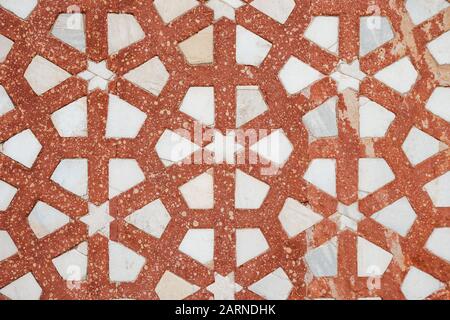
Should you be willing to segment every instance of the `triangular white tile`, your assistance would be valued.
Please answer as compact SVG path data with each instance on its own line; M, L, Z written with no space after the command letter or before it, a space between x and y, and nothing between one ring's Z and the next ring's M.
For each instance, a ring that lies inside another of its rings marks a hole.
M164 65L158 57L155 57L134 69L125 74L123 77L134 84L154 95L158 97L164 87L167 83L169 79L169 74L166 69Z
M179 47L188 62L193 65L205 64L209 64L213 63L214 59L214 41L213 26L209 26L196 34L180 43Z
M88 186L88 163L87 159L63 159L57 167L53 173L51 179L65 189L83 198L87 198Z
M272 44L258 35L239 25L237 25L236 30L236 61L238 64L245 65L259 66L264 61L268 54L272 46Z
M82 97L53 113L51 117L53 123L58 132L61 137L86 137L88 133L87 130L87 97Z
M109 277L112 282L134 282L139 275L144 265L145 265L146 259L132 250L121 244L113 241L109 241Z
M182 102L180 107L180 111L190 116L201 123L208 126L213 126L215 121L215 110L214 91L214 87L190 87L187 92Z
M260 208L264 201L269 191L270 187L269 185L255 178L240 170L236 170L236 174L235 197L235 207L238 209L256 209Z
M358 237L357 244L357 253L358 277L373 277L382 276L391 262L393 255L385 250L361 237Z
M14 42L8 38L0 34L0 63L4 62L6 59L8 55L14 44Z
M158 199L148 204L125 218L125 221L133 225L137 228L154 237L159 238L161 237L168 224L171 219L170 215L166 208L160 199Z
M178 134L172 131L167 129L163 133L156 144L155 149L160 159L166 167L168 167L174 164L183 160L192 154L200 149L200 147L189 140Z
M145 180L144 174L139 166L138 162L134 159L111 159L109 163L109 198L111 199L132 188L140 183Z
M339 43L339 17L329 16L317 16L313 17L312 21L305 32L304 36L321 47L337 55Z
M0 146L0 152L12 159L20 163L26 167L31 168L36 160L42 148L42 146L36 137L30 129L27 129L17 134L9 139Z
M247 288L251 291L257 294L267 300L287 300L293 287L293 286L288 276L282 268L279 268L274 271Z
M283 227L283 228L290 238L294 237L313 226L319 222L323 219L323 217L302 204L298 201L289 197L285 202L283 207L278 217Z
M119 52L120 50L129 46L145 38L145 34L138 22L134 16L130 14L121 14L109 13L108 16L108 52L110 55Z
M189 208L194 209L212 209L214 206L214 185L213 170L211 169L206 172L194 178L183 185L179 187L181 193Z
M187 232L180 245L179 248L180 251L191 257L195 260L208 267L212 268L214 263L213 261L214 257L214 229L192 229Z
M431 136L415 127L413 127L409 132L407 137L402 145L402 149L413 166L415 166L443 150L447 148L443 143Z
M56 231L64 226L70 222L70 218L62 212L43 202L38 201L30 213L28 217L28 222L36 237L40 239Z
M33 90L36 94L40 95L55 87L72 76L69 73L50 61L38 55L34 57L32 61L27 68L24 75L25 78Z
M238 128L250 121L254 119L268 110L268 107L260 90L258 86L238 86L236 90L237 90L237 94L236 121L236 127Z
M15 107L8 94L5 89L1 84L0 87L0 116L1 116L7 113L15 108Z
M236 263L238 267L255 258L259 256L265 252L269 249L269 245L266 239L260 229L257 228L253 229L236 229Z

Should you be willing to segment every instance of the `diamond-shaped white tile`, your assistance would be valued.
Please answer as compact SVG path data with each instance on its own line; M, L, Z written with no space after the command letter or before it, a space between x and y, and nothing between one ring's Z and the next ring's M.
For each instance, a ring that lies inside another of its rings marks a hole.
M377 103L365 97L360 97L359 102L360 106L359 111L359 130L361 138L372 137L383 137L386 133L395 118L395 114L385 108Z
M24 75L25 78L33 90L36 94L40 95L55 87L72 76L69 73L50 61L38 55L39 56L35 56L27 68Z
M450 263L450 228L435 228L426 243L425 247L434 254L439 257Z
M393 257L393 255L385 250L376 245L369 241L361 237L358 237L357 244L357 261L358 277L371 277L382 276L388 267Z
M181 161L200 149L200 147L184 137L172 131L167 129L163 133L156 144L155 149L160 159L165 166L168 167L176 163Z
M36 160L42 148L42 146L36 137L30 129L27 129L15 135L5 142L0 150L3 154L29 168L31 168Z
M165 272L158 283L155 289L156 293L161 300L182 300L198 291L200 288L197 286L188 282L182 278L173 273L169 271L165 271Z
M85 280L87 276L88 257L87 257L78 247L66 252L59 256L53 259L52 262L55 267L60 275L64 280L77 281L81 281ZM87 242L79 245L81 246L87 246Z
M317 138L330 137L337 136L338 133L336 108L338 99L337 97L332 97L319 106L314 109L306 114L302 119L304 124L307 129L311 139Z
M236 104L237 102L236 111L236 127L238 128L250 121L254 119L268 110L268 107L260 90L258 86L238 86L236 89Z
M409 13L414 24L419 24L427 20L432 17L445 8L449 7L448 1L444 0L406 0L405 6Z
M315 159L311 161L311 162L306 172L305 171L304 179L318 188L332 196L336 196L336 159Z
M288 276L282 268L279 268L274 271L270 273L266 276L250 286L249 285L249 290L250 290L267 300L287 300L293 287L293 286Z
M360 56L363 56L379 47L380 46L394 38L394 34L389 20L387 17L377 16L370 16L366 17L360 17L360 50L359 52Z
M132 250L125 246L117 242L109 241L109 277L112 282L134 282L139 275L146 261L146 259Z
M292 238L296 236L302 232L310 228L319 222L323 219L323 217L298 201L292 198L288 198L285 202L283 207L278 216L283 228L290 238Z
M290 156L293 151L293 146L282 129L278 129L278 130L263 138L256 143L251 146L250 150L256 153L265 159L270 161L279 166L284 165L288 160Z
M448 172L436 178L428 183L424 186L424 190L428 193L433 203L437 207L450 207L450 192L448 192L450 189L450 170Z
M401 286L401 290L407 300L422 300L426 298L430 295L443 288L444 284L429 274L424 272L420 270L415 267L411 267L403 281Z
M7 113L15 108L15 107L8 94L5 89L1 84L0 87L0 116L1 116Z
M188 62L193 65L208 64L213 63L214 59L214 39L213 26L209 26L196 34L180 43L179 42L179 47Z
M0 293L12 300L39 300L42 293L42 289L31 272L21 277L4 287L0 289Z
M106 127L106 138L136 138L147 117L146 113L143 112L129 103L114 95L110 94L109 97L108 111Z
M402 149L408 158L412 165L416 165L431 157L439 152L439 151L444 150L444 144L438 140L424 132L420 130L415 127L413 127L408 134L407 137L402 145Z
M337 275L338 271L338 247L337 238L335 237L323 244L316 248L308 250L307 254L305 256L305 260L309 269L315 277L333 277Z
M429 43L428 42L427 46L431 53L438 63L439 64L450 64L450 31L447 31L447 32L443 34Z
M395 179L395 176L391 169L385 160L381 158L363 158L359 160L359 183L358 188L360 195L360 199L375 191L387 184Z

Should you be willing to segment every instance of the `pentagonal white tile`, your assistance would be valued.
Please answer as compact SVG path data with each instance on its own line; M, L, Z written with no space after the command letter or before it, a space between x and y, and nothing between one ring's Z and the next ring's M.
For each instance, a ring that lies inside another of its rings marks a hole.
M448 192L450 189L450 170L448 172L435 179L428 183L424 187L425 191L428 193L433 203L436 207L450 207L450 192Z
M0 0L0 6L12 12L16 15L23 19L27 19L36 6L38 2L38 0Z
M277 130L259 141L251 146L250 150L256 153L265 159L270 161L274 163L279 166L281 166L285 164L289 158L293 150L293 145L286 136L282 128Z
M172 131L167 129L163 133L156 144L155 149L160 159L165 166L168 167L176 163L181 161L200 149L200 147L184 137Z
M429 43L428 42L427 46L431 53L438 63L439 64L450 64L450 31L448 31L440 36Z
M280 212L278 217L281 223L283 228L290 238L294 237L313 226L319 222L323 219L323 217L302 204L298 201L291 198L287 198L281 211Z
M1 116L7 113L15 108L15 107L9 96L4 87L0 85L0 116Z
M85 280L87 275L87 271L88 259L86 255L77 248L75 248L53 259L52 262L55 267L60 275L64 280L77 281L81 281ZM87 241L83 244L87 245Z
M305 260L307 264L309 269L315 277L333 277L337 275L338 269L337 260L338 250L338 246L337 239L336 237L316 248L309 250L305 256Z
M238 209L256 209L260 208L264 201L271 186L251 176L240 170L236 170L235 189L235 207Z
M7 56L12 48L14 42L8 38L0 34L0 63L4 62L6 60Z
M391 124L395 118L395 114L391 112L379 104L372 101L365 97L361 97L359 100L360 107L359 110L359 118L360 116L359 126L360 136L364 138L367 137L384 137Z
M373 214L371 217L373 219L385 227L393 230L405 238L416 219L417 216L414 210L411 206L407 198L403 197L382 209Z
M253 229L236 229L236 263L238 267L255 258L259 256L265 252L269 249L269 245L266 239L260 229L257 228Z
M400 93L404 94L410 91L415 83L418 77L418 73L411 62L409 57L405 57L377 72L374 76L376 79L382 82L386 85L392 88Z
M0 150L3 154L29 168L31 168L36 160L42 148L42 146L36 137L30 129L27 129L15 135L5 142Z
M51 179L65 189L83 198L87 198L88 188L88 163L87 159L63 159L57 167L53 173Z
M0 211L4 211L7 210L17 192L17 188L16 188L5 182L1 180L0 181Z
M87 128L87 97L82 97L53 113L51 117L53 123L58 132L61 137L85 137L88 135Z
M138 22L134 16L130 14L121 14L109 13L108 16L108 53L112 54L116 53L122 49L127 47L141 40L145 37L145 34Z
M282 268L279 268L274 271L250 286L249 285L249 290L257 294L267 300L287 300L293 287L293 286L288 276Z
M384 274L390 263L393 257L393 255L385 250L361 237L358 237L357 244L357 261L358 277L371 277L380 276Z
M169 271L165 271L165 272L155 288L155 292L161 300L182 300L198 291L201 288L188 282L182 278Z
M111 199L120 194L132 188L140 183L146 179L137 161L133 159L111 159L109 162L109 198Z
M236 60L237 64L259 66L263 62L267 56L272 46L272 44L258 35L239 25L236 28Z
M450 263L450 228L438 228L434 229L425 246L427 249L437 256L445 260Z
M306 172L305 171L304 179L318 188L332 196L336 196L336 159L315 159L311 161L311 162Z
M187 92L182 102L180 107L180 111L190 116L201 123L208 126L213 126L215 119L215 110L214 91L214 87L190 87Z
M193 65L208 64L213 63L214 59L214 41L213 26L209 26L196 34L180 43L179 42L179 47L188 62Z
M77 49L82 52L86 52L86 45L85 22L85 15L80 13L61 13L58 17L51 31L52 35L69 45Z
M323 77L321 73L302 61L295 57L291 56L279 73L279 77L286 91L290 94L294 94L298 93Z
M42 293L42 289L31 272L30 272L9 284L1 289L0 288L0 293L12 300L39 300Z
M36 94L40 95L44 93L58 85L72 76L69 73L53 63L46 59L40 56L35 56L30 64L27 68L24 75L25 78L33 90Z
M422 300L426 298L430 295L443 288L445 285L438 280L427 273L414 267L411 267L404 280L401 286L401 290L407 300Z
M223 17L225 17L231 20L235 20L235 10L239 8L245 4L243 1L239 0L209 0L206 4L207 7L211 8L214 12L214 20L218 20Z
M385 43L393 39L394 35L389 19L385 17L379 16L371 16L367 17L360 17L360 50L359 52L360 56L363 56L370 52L374 50Z
M254 119L268 110L268 107L261 92L257 86L238 86L236 89L236 104L237 102L236 111L236 127L238 128L241 126Z
M134 282L139 275L146 261L146 259L132 250L121 244L113 241L109 241L109 277L111 281L116 282Z
M158 12L162 19L166 24L184 14L198 5L198 1L194 0L155 0L153 3Z
M391 169L385 160L381 158L364 158L359 160L359 184L358 188L361 198L364 197L368 194L374 192L395 179L395 177Z
M190 209L212 209L214 206L214 186L213 171L209 169L208 171L194 178L178 188Z
M284 24L293 10L295 6L295 2L292 0L255 0L251 2L251 5L257 9L270 17L280 23Z
M450 88L446 87L439 87L435 89L427 102L426 107L429 111L449 122L450 122Z
M160 94L169 79L169 74L166 69L164 65L158 57L154 57L140 66L130 71L122 77L134 84L154 95L157 96Z
M14 255L18 252L18 250L14 242L7 231L1 230L0 231L0 262Z
M440 11L450 6L446 0L406 0L405 6L409 13L414 24L419 24L427 20L438 13Z
M319 106L314 109L306 114L302 119L304 124L307 129L311 139L317 138L330 137L337 136L338 132L337 121L336 107L338 99L337 97L332 97Z
M213 267L214 251L214 229L192 229L188 230L179 247L180 251L191 257L195 260L208 267Z
M38 201L30 213L28 217L28 222L36 237L40 239L56 231L62 227L70 222L70 218L62 212L43 202Z
M414 127L409 132L407 137L402 145L402 149L408 158L412 165L416 165L431 157L436 154L440 151L445 149L445 145L438 140L424 132Z
M147 117L146 113L143 112L127 102L114 95L110 94L109 96L108 113L106 127L106 138L136 138Z
M333 53L337 54L338 50L339 42L339 17L325 16L317 16L313 17L312 21L306 30L304 36L321 47Z
M171 219L170 215L166 208L160 199L157 199L138 210L133 213L125 218L125 221L133 225L137 228L154 237L159 238L161 237L168 224Z

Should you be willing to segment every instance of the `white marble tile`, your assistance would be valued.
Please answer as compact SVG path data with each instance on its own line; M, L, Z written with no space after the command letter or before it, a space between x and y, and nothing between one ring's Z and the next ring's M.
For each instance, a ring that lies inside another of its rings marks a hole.
M108 13L108 52L110 55L116 53L132 44L144 39L145 34L137 20L133 15L129 14L122 14Z
M374 77L378 80L402 94L404 94L410 91L416 82L419 75L415 68L408 57L404 57L376 73Z
M147 118L147 114L115 95L110 94L109 97L108 111L106 127L106 138L136 138L144 123Z
M311 162L306 172L305 171L304 179L318 188L332 196L336 196L336 159L315 159L311 161Z
M360 137L364 138L371 137L382 137L386 135L387 131L395 118L395 114L385 108L377 103L365 97L360 97L359 102L360 106L359 111L359 129Z
M236 229L236 263L238 267L255 258L259 256L268 250L269 250L269 245L266 239L260 229L257 228L253 229Z
M378 277L383 275L388 267L393 257L393 255L385 250L361 237L358 237L357 242L357 272L359 277Z
M38 3L38 0L0 0L0 6L12 12L16 15L23 19L27 19Z
M42 146L36 137L30 129L27 129L17 134L9 139L0 146L0 152L12 159L20 163L26 167L31 168L36 160L42 148Z
M98 233L109 239L110 237L110 224L115 220L110 214L110 209L109 202L106 202L98 206L92 203L88 203L88 213L79 219L80 221L87 225L88 229L88 236L91 237Z
M410 15L412 20L414 24L419 24L427 20L435 15L442 10L450 6L446 0L406 0L405 6Z
M51 115L51 119L60 136L63 137L87 137L88 133L87 122L87 97L83 97L67 105L55 112Z
M53 173L51 179L65 189L83 198L87 199L88 187L88 163L87 159L63 159L59 164Z
M165 166L168 167L176 163L181 161L200 149L198 145L193 143L189 140L173 131L167 129L163 133L156 144L155 149L160 159Z
M315 277L333 277L337 275L338 271L338 263L337 259L338 251L338 247L337 238L335 237L318 247L313 249L308 250L307 254L305 256L305 260L309 269Z
M260 90L258 86L237 86L236 91L236 127L238 128L242 126L248 122L254 119L268 110L268 107Z
M71 250L64 253L56 258L52 259L53 264L62 278L62 279L70 281L82 281L86 280L87 276L87 272L88 260L87 256L76 248ZM87 242L84 243L87 245Z
M238 209L257 209L261 207L269 191L270 187L269 185L257 179L238 169L235 175L235 207Z
M158 12L162 19L166 24L179 17L183 15L198 5L198 1L194 0L155 0L153 3Z
M13 186L1 180L0 181L0 211L4 211L7 210L15 196L18 190Z
M352 89L359 92L360 84L366 76L366 74L360 70L360 63L357 59L349 63L344 61L340 61L335 72L330 75L333 80L336 81L338 88L338 92L343 92L348 89Z
M413 127L408 134L407 137L402 145L402 149L413 166L415 166L420 163L431 157L441 151L447 148L443 143L431 136L415 127Z
M109 163L109 198L111 199L132 188L145 180L144 174L137 161L133 159L111 159Z
M404 197L390 204L384 208L374 213L371 217L373 219L385 227L390 229L396 232L405 238L413 225L417 217L417 214L411 206L407 198Z
M214 283L208 286L206 289L214 295L214 300L235 300L235 294L243 289L240 285L235 282L235 277L233 272L229 273L227 276L223 276L216 272L215 271L214 278L215 279Z
M338 99L337 97L332 97L319 106L308 112L302 119L304 124L307 129L310 136L310 140L314 140L316 138L332 137L338 135L337 118L336 108Z
M16 254L18 250L13 240L7 231L3 230L0 230L0 262L9 258Z
M270 273L266 276L250 286L249 289L250 290L267 300L287 300L293 287L293 286L288 276L282 268L279 268L274 271Z
M426 298L430 295L444 287L443 283L438 280L427 273L414 267L411 267L406 276L401 286L401 290L407 300L422 300Z
M138 277L142 269L146 262L146 259L132 250L125 246L117 242L109 241L109 277L110 281L115 282L134 282Z
M33 90L37 95L41 95L51 89L55 87L71 77L69 73L53 63L46 59L38 55L34 57L30 64L27 68L24 75L25 78Z
M213 26L209 26L201 31L180 43L179 42L179 47L186 59L188 63L194 65L209 64L213 63L214 59L214 31Z
M43 238L61 228L70 222L70 218L62 212L45 203L41 201L38 201L30 213L28 217L28 221L29 225L38 239Z
M437 87L433 92L426 104L426 108L431 112L439 117L440 117L450 123L450 88L446 87Z
M258 35L239 25L237 25L236 30L236 61L238 64L245 65L260 66L267 56L272 46L272 44Z
M124 75L124 78L129 81L152 94L158 97L169 80L169 74L167 70L164 65L158 57L154 57L140 66L130 71Z
M171 219L170 215L166 208L160 199L157 199L138 210L134 212L130 215L125 218L125 221L133 225L137 228L154 237L159 239L164 232Z
M441 258L450 264L450 228L446 227L447 228L438 228L434 229L431 235L427 241L425 247L427 249L435 255Z
M85 22L85 15L80 13L64 13L59 15L51 31L52 35L59 39L65 43L77 49L82 52L86 52L86 45Z
M360 17L360 50L359 52L360 56L363 56L374 50L380 46L393 39L394 35L389 19L387 17L377 16L371 16L367 17Z
M196 177L179 187L181 193L189 208L194 209L199 209L203 210L210 209L214 208L214 182L213 173L212 169Z
M0 34L0 63L4 62L6 60L7 56L12 48L14 44L14 42L8 38Z
M296 236L302 232L310 228L321 221L323 217L308 207L302 204L298 201L292 198L287 198L280 213L278 217L284 230L291 239Z
M173 273L169 271L165 271L165 272L156 286L155 291L158 296L161 300L182 300L193 294L199 290L200 288L197 286L188 282L182 278Z
M450 207L450 192L448 192L450 189L450 170L448 172L442 175L431 181L424 186L424 190L428 193L433 203L437 207Z
M306 30L304 36L321 47L335 54L339 53L338 52L339 44L339 17L329 16L317 16L312 19L310 24Z
M278 166L283 166L288 160L290 156L293 151L293 146L282 129L278 129L251 146L249 149L265 159L270 161Z
M295 2L292 0L255 0L251 2L251 5L257 9L270 17L283 25L285 23L293 10L295 6Z
M5 89L1 84L0 86L0 117L5 114L14 109L15 107L8 94Z
M235 10L246 4L243 1L239 0L209 0L205 5L214 11L214 20L218 20L222 18L223 17L227 18L231 20L235 20Z
M42 289L31 272L21 277L4 287L0 289L0 293L12 300L39 300L42 293Z
M443 65L444 64L450 64L450 31L447 31L447 32L443 34L429 43L428 42L427 46L431 53L438 63L439 64Z
M207 267L212 268L214 264L214 229L190 229L186 234L181 243L179 247L179 250Z
M214 91L214 87L190 87L187 92L182 102L180 107L180 111L190 116L201 123L208 126L213 126L215 121L215 108Z
M385 160L381 158L363 158L359 160L359 182L358 187L360 198L364 198L367 195L379 189L395 179L394 174L389 166Z
M321 73L302 61L295 57L291 56L281 70L279 74L279 77L285 89L289 94L293 95L298 93L323 77Z

